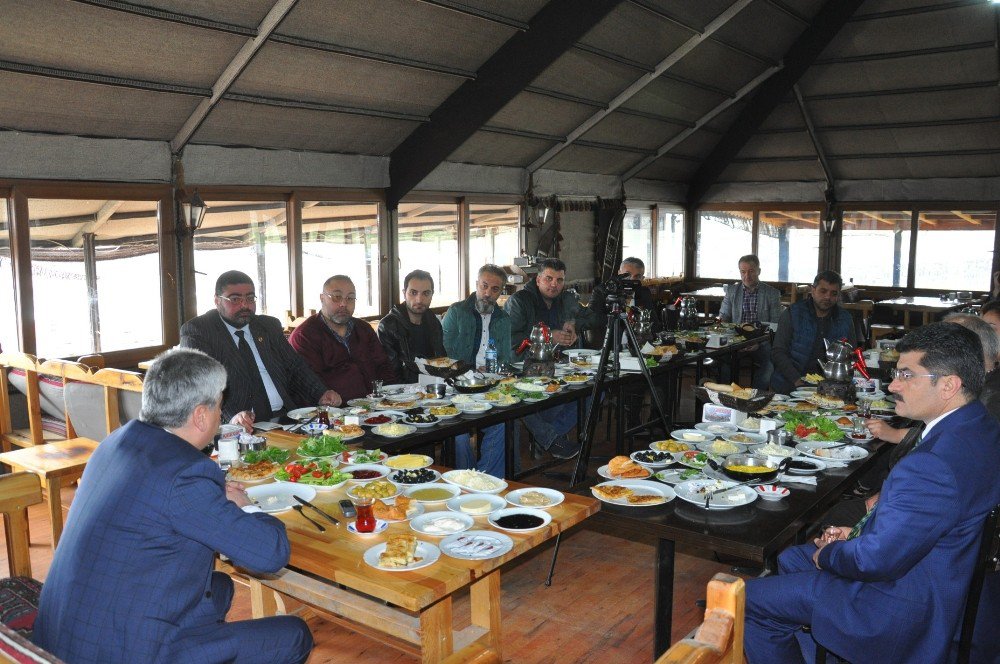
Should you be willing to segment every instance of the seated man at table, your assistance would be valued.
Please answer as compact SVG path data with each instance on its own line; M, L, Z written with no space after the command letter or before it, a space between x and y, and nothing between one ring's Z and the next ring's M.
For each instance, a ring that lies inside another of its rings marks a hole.
M656 307L652 293L647 286L641 285L635 290L632 300L628 305L653 312L652 325L653 334L660 332L663 327L662 320L656 316ZM593 327L597 329L607 328L607 294L602 283L593 289L588 308L593 312L594 318ZM627 257L621 263L617 277L641 282L644 278L645 268L644 262L636 257Z
M772 352L774 371L770 387L776 392L786 394L798 387L806 384L802 379L808 373L815 373L821 370L816 360L826 360L824 340L831 341L845 339L852 345L856 343L854 324L850 312L838 306L839 296L843 281L840 275L833 271L823 271L817 275L811 287L810 297L797 302L780 314Z
M499 266L488 264L480 268L476 283L476 291L464 300L454 303L446 312L443 323L444 345L449 358L464 361L480 371L485 371L485 355L488 344L491 339L495 342L498 362L502 364L511 362L512 356L510 329L510 320L506 312L495 304L506 282L506 274ZM480 430L480 458L476 463L467 435L456 436L456 468L473 468L501 478L505 476L505 429L503 423Z
M261 573L275 573L289 562L290 546L284 523L252 506L241 485L226 482L224 472L200 451L212 442L220 423L220 406L227 379L223 365L197 350L175 349L158 356L145 377L140 416L112 433L100 444L87 464L42 590L33 641L67 662L105 664L115 662L304 662L312 649L311 633L303 620L292 615L225 623L235 587L228 574L213 571L216 552L228 556L235 565Z
M577 344L579 330L592 326L595 316L588 308L581 307L578 298L565 290L566 264L559 259L549 258L541 262L535 279L509 298L505 306L511 322L511 338L514 348L527 338L536 323L545 323L551 331L551 339L564 348L572 348ZM541 447L560 459L570 459L579 454L580 446L568 440L567 435L577 423L577 406L573 402L549 408L542 412L526 416L523 421Z
M896 376L888 389L896 395L897 414L925 423L922 439L888 474L877 503L855 526L832 526L812 543L793 547L780 554L778 575L747 582L745 645L750 664L804 661L796 640L801 625L811 625L814 640L850 662L951 662L953 643L960 631L965 601L986 514L1000 501L1000 485L994 478L1000 463L1000 425L977 399L984 377L982 345L974 332L952 323L937 323L912 330L897 346L900 353Z
M434 292L434 282L431 274L423 270L415 270L406 275L403 284L403 302L392 307L389 314L382 319L378 326L378 337L394 372L402 383L412 384L418 381L419 371L414 362L415 357L428 359L445 356L441 323L430 308Z
M776 323L782 312L779 290L760 281L760 260L754 253L740 257L738 264L740 281L725 287L725 295L721 304L720 317L722 321L740 324L749 323ZM765 340L748 350L752 355L754 373L752 387L757 389L766 390L770 384L773 368L770 342ZM731 367L725 363L721 382L726 383L731 380Z
M373 391L375 379L393 384L398 379L375 332L368 322L353 317L356 303L356 289L351 279L344 275L335 275L325 281L320 296L321 310L301 323L290 336L289 342L328 388L335 392L343 402L367 396Z
M256 299L253 281L244 273L234 270L225 272L218 277L215 288L215 310L191 319L181 327L180 345L202 351L223 364L227 372L227 384L222 405L223 418L250 430L254 421L276 420L287 411L300 406L339 405L337 394L326 390L319 378L293 350L284 336L280 321L270 316L256 314Z

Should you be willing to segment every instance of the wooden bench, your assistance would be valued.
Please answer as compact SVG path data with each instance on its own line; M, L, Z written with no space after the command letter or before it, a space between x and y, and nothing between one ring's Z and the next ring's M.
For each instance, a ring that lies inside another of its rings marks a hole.
M705 620L693 634L676 643L657 660L655 664L712 664L716 663L739 664L744 663L743 642L744 630L745 584L741 578L719 573L708 583L707 590Z

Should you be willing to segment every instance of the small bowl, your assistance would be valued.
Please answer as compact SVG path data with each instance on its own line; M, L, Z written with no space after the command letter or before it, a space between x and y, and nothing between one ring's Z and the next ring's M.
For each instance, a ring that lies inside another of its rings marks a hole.
M301 430L305 433L310 436L320 434L324 431L329 428L329 425L316 422L315 422L304 425Z
M384 479L390 474L391 470L389 467L379 464L353 464L340 468L341 472L352 473L352 471L373 471L379 473L377 477L363 478L354 478L348 481L352 484L365 484L380 479Z
M787 488L769 484L753 486L755 492L764 500L773 501L778 501L788 496L791 492Z
M415 501L428 505L433 505L445 503L461 494L461 489L457 486L435 482L433 483L428 483L412 485L405 488L404 495L411 498ZM440 498L426 499L422 499L414 494L427 489L441 490L443 494L447 493Z

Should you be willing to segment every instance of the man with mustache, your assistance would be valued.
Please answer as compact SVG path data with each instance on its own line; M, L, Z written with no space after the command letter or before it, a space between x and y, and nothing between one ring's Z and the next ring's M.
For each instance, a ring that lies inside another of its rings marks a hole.
M819 370L818 359L826 359L824 340L831 341L846 339L852 346L857 342L853 320L849 312L837 306L843 281L838 273L829 270L818 273L811 287L811 297L797 302L780 314L773 344L772 357L774 368L770 386L775 392L787 394L794 389L805 384L802 378L805 374Z
M291 345L336 396L339 403L367 396L374 389L374 381L396 382L397 377L375 332L368 322L353 317L356 303L356 289L351 279L344 275L335 275L325 281L320 295L321 311L308 318L295 329L289 339Z
M281 322L270 316L256 314L256 295L252 279L243 272L232 270L219 275L215 288L215 309L190 320L182 326L180 345L202 351L223 364L227 373L227 383L222 404L223 419L242 426L249 431L254 422L276 419L297 406L339 405L339 396L326 389L318 377L293 350L284 336Z
M487 264L480 268L477 278L476 291L464 300L453 304L446 313L443 321L444 345L449 358L467 362L481 371L485 370L485 355L490 339L494 340L499 364L508 363L512 360L512 349L510 320L506 312L495 304L506 282L506 273L496 265ZM467 435L456 436L456 468L476 468L476 469L501 478L505 475L504 437L504 424L488 427L481 432L480 457L476 462Z

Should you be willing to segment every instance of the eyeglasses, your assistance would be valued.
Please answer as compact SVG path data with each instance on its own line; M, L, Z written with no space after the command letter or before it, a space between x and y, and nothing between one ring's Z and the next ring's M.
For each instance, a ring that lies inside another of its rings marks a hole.
M320 295L327 297L332 303L337 304L343 303L345 300L349 303L355 303L357 298L356 295L352 295L344 296L339 294L333 295L324 292Z
M233 305L248 304L254 304L257 300L256 294L240 295L235 295L228 295L230 296L222 295L217 296Z
M915 377L921 377L936 378L940 376L939 374L918 374L906 369L901 370L899 369L893 369L890 374L893 380L898 380L902 382L906 382Z

